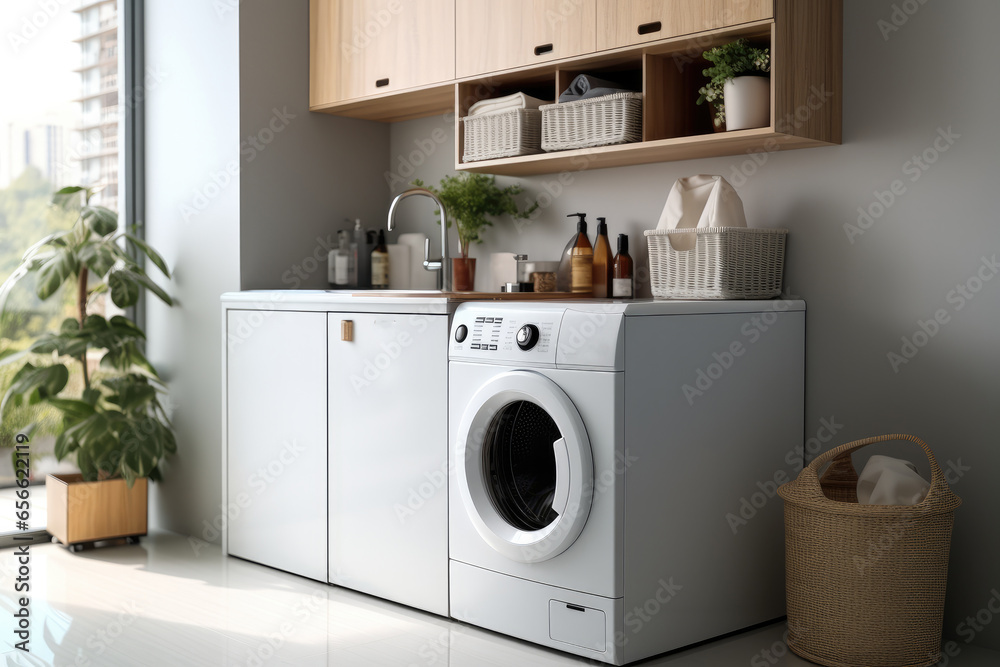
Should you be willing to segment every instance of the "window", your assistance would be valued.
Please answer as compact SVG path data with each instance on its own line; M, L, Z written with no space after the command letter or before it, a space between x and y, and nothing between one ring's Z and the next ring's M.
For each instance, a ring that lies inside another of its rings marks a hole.
M133 154L142 148L132 138L141 115L141 95L134 95L131 80L142 55L132 44L141 43L133 26L141 25L141 0L125 0L120 14L118 0L4 0L0 5L0 90L5 91L0 97L0 282L8 279L28 246L48 233L71 226L74 218L49 207L53 191L68 185L85 185L99 190L94 202L120 212L123 224L136 222L135 193L140 184L131 176L138 161ZM8 296L7 312L0 321L0 392L5 392L20 363L3 364L3 354L25 349L40 332L57 327L60 320L73 315L73 294L57 296L44 303L35 298L32 283L21 282ZM38 425L32 436L32 482L43 483L46 473L72 466L69 462L57 463L51 451L59 423L58 415L25 407L0 424L0 535L13 505L3 499L3 490L15 481L9 453L15 434L32 422ZM44 500L44 493L34 493L33 506Z

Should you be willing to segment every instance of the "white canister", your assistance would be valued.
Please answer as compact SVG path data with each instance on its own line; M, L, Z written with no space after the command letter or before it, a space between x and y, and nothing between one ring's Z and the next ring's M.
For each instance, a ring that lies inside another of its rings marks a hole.
M410 272L410 247L406 245L396 244L388 244L387 248L389 256L389 289L398 290L411 289Z
M740 76L725 83L723 92L726 118L726 131L766 127L770 126L770 79L762 76Z

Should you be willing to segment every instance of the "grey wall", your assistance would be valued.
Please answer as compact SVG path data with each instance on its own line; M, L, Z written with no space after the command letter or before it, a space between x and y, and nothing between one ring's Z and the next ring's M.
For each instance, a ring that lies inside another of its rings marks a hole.
M786 281L788 292L808 300L807 437L816 436L825 418L841 425L830 444L882 433L916 433L932 446L965 503L956 516L945 633L1000 649L1000 621L978 629L964 620L981 612L1000 585L1000 534L995 513L1000 506L1000 485L993 479L1000 468L1000 357L995 346L1000 325L1000 278L985 282L970 301L952 290L1000 269L981 268L1000 253L996 206L998 153L996 63L1000 61L1000 44L992 32L1000 20L1000 4L983 0L897 4L888 0L845 0L844 146L769 154L763 166L742 170L749 156L671 163L568 174L536 177L520 180L532 196L563 190L531 224L518 230L509 222L495 226L473 254L483 258L496 251L520 251L541 259L556 259L575 227L564 216L579 210L608 219L611 234L629 233L637 260L645 264L642 230L654 228L670 187L676 178L699 173L722 174L736 185L744 201L751 226L788 228L791 232ZM453 127L447 118L430 118L393 125L389 165L408 180L416 176L433 183L453 170ZM948 322L896 373L886 355L901 352L903 335L910 338L941 309ZM879 209L876 192L887 191L896 179L905 190L863 234L849 241L844 224L857 224L859 207ZM437 233L431 208L418 211L416 203L406 213L402 230ZM881 31L892 22L894 4L920 8L896 30ZM447 140L429 156L420 154L422 145L442 129ZM924 171L909 161L925 153L935 161ZM488 270L478 270L477 288L487 289ZM937 137L949 130L956 135L951 146ZM904 449L897 451L917 460L919 452ZM410 175L405 164L421 163Z
M238 23L235 10L220 14L214 4L199 0L180 0L170 3L146 2L146 15L147 113L146 160L147 240L162 253L175 274L168 290L178 299L178 307L169 310L151 298L147 316L148 355L169 384L169 399L180 451L165 466L165 481L153 486L151 520L154 525L187 534L202 535L201 518L219 513L221 468L219 439L221 406L219 380L221 372L220 293L239 289L239 181L227 173L227 166L239 166Z
M385 217L384 189L380 184L388 147L387 125L308 112L309 38L309 3L304 0L292 2L248 0L240 3L240 87L241 189L240 259L241 289L306 288L327 289L326 255L331 245L336 246L336 230L345 227L344 218L360 217L367 223Z

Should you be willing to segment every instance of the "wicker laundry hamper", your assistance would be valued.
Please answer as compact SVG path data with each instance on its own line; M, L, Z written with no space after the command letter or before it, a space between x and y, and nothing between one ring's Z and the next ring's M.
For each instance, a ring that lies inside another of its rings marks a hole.
M820 455L792 481L777 490L785 502L788 646L797 655L819 664L838 667L915 667L935 664L939 660L944 600L954 511L962 501L952 493L930 448L916 436L895 434L874 437L845 444ZM914 506L858 505L856 493L857 475L851 463L851 453L876 442L904 440L919 444L929 459L932 478L925 500ZM817 472L827 463L831 464L821 479Z

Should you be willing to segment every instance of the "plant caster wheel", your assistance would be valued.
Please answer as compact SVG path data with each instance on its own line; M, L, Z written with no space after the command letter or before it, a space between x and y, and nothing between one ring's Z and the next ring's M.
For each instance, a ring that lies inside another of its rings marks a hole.
M78 544L70 544L66 546L68 550L73 553L78 553L84 550L84 546L81 542Z
M128 536L130 537L126 537L126 543L129 545L136 545L140 544L140 537L138 536Z

